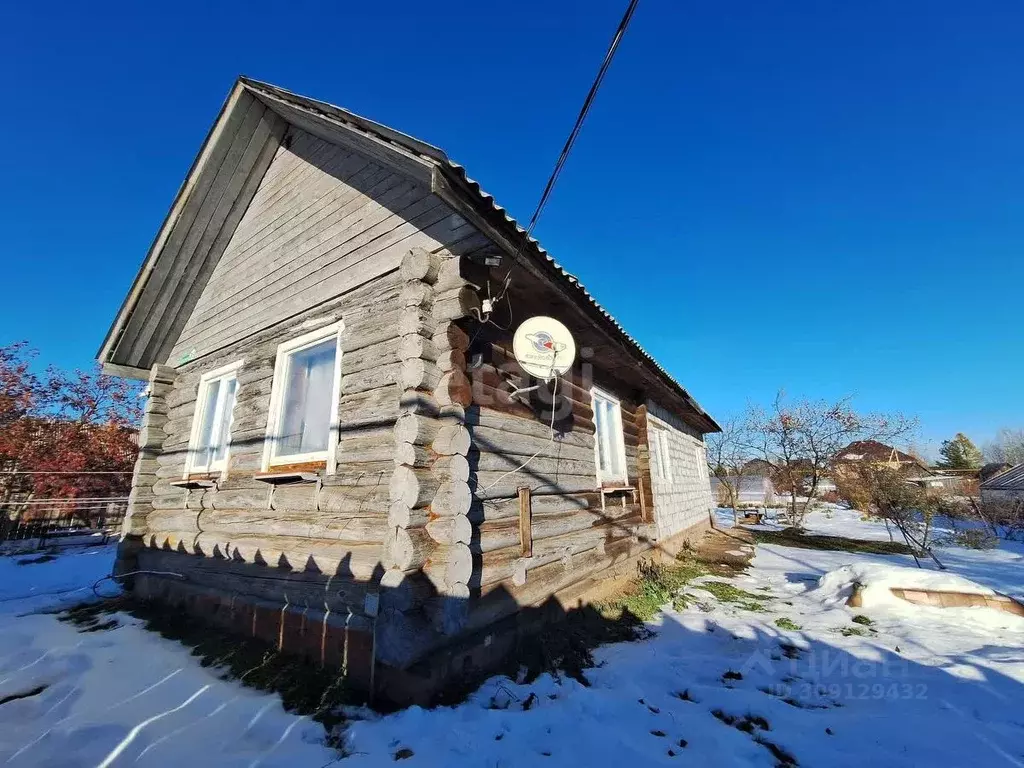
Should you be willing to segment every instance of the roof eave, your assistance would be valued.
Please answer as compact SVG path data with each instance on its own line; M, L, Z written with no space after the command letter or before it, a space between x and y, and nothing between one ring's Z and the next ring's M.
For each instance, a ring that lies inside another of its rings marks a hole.
M427 172L433 192L443 199L490 237L512 256L528 253L523 265L561 286L582 310L613 339L617 341L667 388L668 392L680 398L692 412L687 414L694 425L703 432L718 432L722 429L685 389L641 347L589 293L574 276L567 272L474 181L439 148L339 107L292 93L267 83L242 76L237 79L176 195L174 200L97 355L100 362L109 370L121 370L138 374L142 369L124 365L125 361L113 358L129 320L141 297L156 261L200 174L233 103L247 90L270 106L269 101L278 101L350 131L375 137L381 146L406 157L406 162L416 155L415 170L419 173Z
M524 266L538 268L576 298L578 305L612 337L625 342L630 353L637 359L677 396L682 398L693 411L695 424L703 433L721 432L721 427L677 381L672 377L599 305L574 276L566 272L508 215L474 182L467 177L461 167L450 162L437 164L431 190L496 242L512 257L527 252L533 257Z
M198 176L223 125L231 106L238 98L244 88L243 78L239 77L225 99L217 116L178 190L171 207L164 219L138 271L130 289L115 318L97 354L98 361L105 366L123 367L111 360L111 356L141 295L161 249L166 241L172 227L179 215Z

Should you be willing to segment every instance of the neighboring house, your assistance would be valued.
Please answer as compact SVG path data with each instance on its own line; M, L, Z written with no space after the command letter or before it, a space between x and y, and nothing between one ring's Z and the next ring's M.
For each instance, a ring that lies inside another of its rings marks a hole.
M887 466L894 469L907 470L917 473L930 473L929 469L923 463L913 456L894 447L874 440L863 440L851 443L837 454L835 461L836 465L853 464L864 462L880 466Z
M991 476L980 484L980 494L982 502L1019 502L1024 503L1024 464L1019 464Z
M185 181L99 353L106 371L150 381L130 509L117 567L135 594L183 607L204 619L343 668L354 685L370 685L391 700L421 699L447 677L481 665L514 647L520 608L579 597L656 547L669 549L709 524L712 502L702 435L719 429L713 419L619 325L441 150L344 110L244 78L237 82ZM532 315L551 315L571 328L580 353L570 374L558 380L552 415L552 386L511 395L532 385L511 356L512 332ZM496 297L491 320L480 300Z
M965 469L952 469L933 466L929 468L931 475L927 476L927 480L934 485L930 487L938 487L956 493L977 497L981 468Z
M954 474L948 474L932 469L915 457L892 446L874 440L854 441L838 453L833 464L833 472L841 476L844 470L859 463L868 463L877 467L887 467L900 472L906 481L927 489L957 491L963 486L963 478Z

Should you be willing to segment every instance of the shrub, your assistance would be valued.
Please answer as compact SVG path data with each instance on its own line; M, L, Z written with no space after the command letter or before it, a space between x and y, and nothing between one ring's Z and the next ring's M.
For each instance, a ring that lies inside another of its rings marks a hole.
M942 537L935 542L940 546L956 546L970 549L981 550L995 549L998 545L998 538L990 531L975 528L955 531L946 536Z

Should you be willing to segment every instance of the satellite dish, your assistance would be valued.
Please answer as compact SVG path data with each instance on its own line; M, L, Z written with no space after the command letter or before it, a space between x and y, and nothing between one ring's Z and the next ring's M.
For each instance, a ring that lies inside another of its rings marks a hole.
M561 322L546 316L535 316L524 321L517 329L513 341L513 352L518 362L525 372L534 377L546 381L565 374L573 364L576 354L576 346L571 333Z

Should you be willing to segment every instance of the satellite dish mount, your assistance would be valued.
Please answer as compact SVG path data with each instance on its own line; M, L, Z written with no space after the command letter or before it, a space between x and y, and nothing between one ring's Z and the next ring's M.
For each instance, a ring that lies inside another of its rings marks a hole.
M524 321L517 329L513 339L513 354L521 367L529 376L549 382L563 375L571 368L576 356L576 346L571 332L559 321L547 316L535 316ZM538 389L540 385L532 387L516 389L511 395L514 396Z

